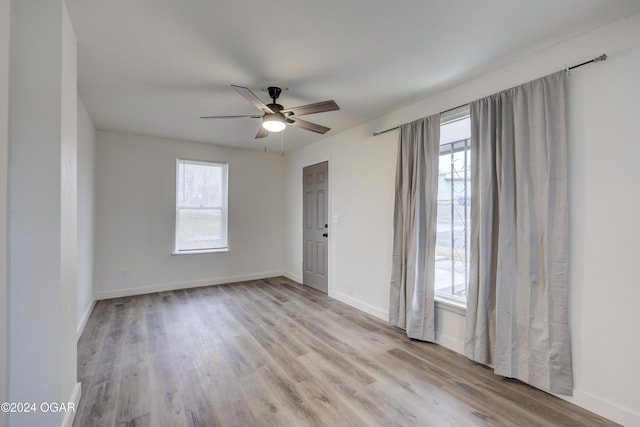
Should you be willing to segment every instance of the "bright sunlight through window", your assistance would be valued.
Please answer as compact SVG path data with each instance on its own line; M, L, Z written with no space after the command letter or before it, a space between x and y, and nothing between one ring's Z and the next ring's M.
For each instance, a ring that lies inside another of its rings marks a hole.
M224 251L228 249L227 236L227 177L228 167L226 163L218 163L177 159L176 197L176 218L175 253L190 253Z
M466 301L470 253L469 250L471 211L470 126L469 110L467 108L450 115L444 116L441 121L437 213L437 227L435 273L435 286L436 298L460 306L466 306Z

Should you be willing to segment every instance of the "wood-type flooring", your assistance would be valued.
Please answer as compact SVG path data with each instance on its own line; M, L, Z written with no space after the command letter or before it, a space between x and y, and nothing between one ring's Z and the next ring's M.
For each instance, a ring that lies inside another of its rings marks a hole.
M463 356L437 345L409 340L403 331L316 291L281 277L270 279L166 292L98 301L78 344L78 377L82 384L82 397L73 425L82 427L107 426L280 426L293 427L316 426L597 426L616 425L605 419L560 399L516 381L495 376L491 369L472 363Z

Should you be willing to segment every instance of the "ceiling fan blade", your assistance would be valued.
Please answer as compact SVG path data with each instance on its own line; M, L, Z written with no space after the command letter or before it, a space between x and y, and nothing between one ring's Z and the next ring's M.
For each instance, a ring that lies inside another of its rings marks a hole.
M264 112L274 114L272 113L276 113L272 110L262 101L248 88L234 85L230 86L246 99L253 105Z
M293 126L308 130L322 134L324 134L330 130L330 128L314 123L313 123L299 119L288 118L287 123Z
M255 137L256 139L260 138L264 138L268 136L269 132L261 126L259 131L258 132Z
M250 115L231 115L229 116L202 116L199 118L204 119L209 119L214 118L212 119L229 118L261 118L264 116Z
M323 112L339 110L340 109L336 102L332 100L328 100L330 101L325 101L306 105L285 109L280 112L287 114L298 116L319 113Z

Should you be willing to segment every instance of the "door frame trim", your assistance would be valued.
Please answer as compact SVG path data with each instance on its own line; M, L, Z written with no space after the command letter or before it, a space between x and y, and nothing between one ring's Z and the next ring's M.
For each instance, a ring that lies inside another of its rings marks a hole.
M332 248L332 230L333 226L332 219L332 195L331 162L330 156L322 156L313 160L309 160L301 164L299 171L299 182L301 186L299 193L302 196L300 208L300 227L301 233L300 246L301 262L300 266L301 270L301 284L303 280L304 264L304 187L302 184L304 177L304 168L322 163L327 162L327 168L328 184L327 188L328 194L328 206L327 206L329 225L328 251L327 264L327 296L332 292L332 264L331 260Z

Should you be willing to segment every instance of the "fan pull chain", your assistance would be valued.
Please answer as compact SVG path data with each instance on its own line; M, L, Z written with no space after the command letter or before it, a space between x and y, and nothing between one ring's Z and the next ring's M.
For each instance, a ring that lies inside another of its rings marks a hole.
M284 132L285 131L281 132L281 157L285 156L284 155L283 153L284 141Z

